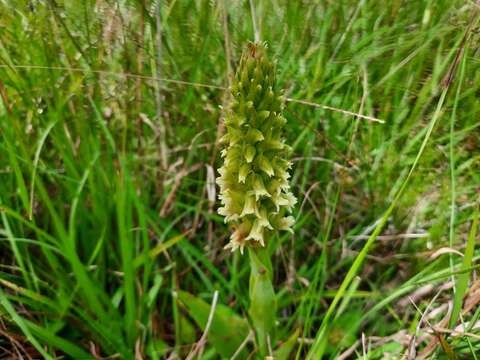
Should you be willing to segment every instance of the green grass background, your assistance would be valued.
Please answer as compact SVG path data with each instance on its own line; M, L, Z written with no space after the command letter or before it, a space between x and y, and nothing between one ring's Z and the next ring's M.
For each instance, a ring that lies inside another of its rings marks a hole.
M222 107L229 101L225 91L245 44L254 38L254 22L261 40L268 43L270 56L277 60L278 82L289 98L308 101L383 119L381 123L295 102L287 102L285 138L294 147L292 188L298 199L295 234L277 237L270 245L278 303L277 336L280 344L298 329L300 334L290 358L321 356L334 359L356 343L350 358L399 359L409 353L408 337L414 333L423 312L450 303L457 317L444 327L452 329L464 320L469 336L442 333L441 340L427 356L433 359L474 359L480 351L477 322L480 307L475 305L460 318L463 294L477 286L474 275L480 253L475 248L479 179L480 71L477 22L479 7L474 1L440 0L289 1L285 0L167 0L0 0L0 354L52 358L63 356L76 359L112 356L129 359L185 358L203 332L175 295L183 289L210 304L216 290L219 302L247 318L249 265L247 257L222 250L231 232L216 211L214 179L219 162L218 135L222 130ZM201 358L220 358L208 341ZM405 298L426 285L432 287L425 296ZM418 354L433 340L427 338L417 343ZM433 326L446 314L440 313L427 321ZM440 248L457 249L464 257L450 251L435 253ZM422 320L418 337L430 327ZM246 346L255 357L253 343Z

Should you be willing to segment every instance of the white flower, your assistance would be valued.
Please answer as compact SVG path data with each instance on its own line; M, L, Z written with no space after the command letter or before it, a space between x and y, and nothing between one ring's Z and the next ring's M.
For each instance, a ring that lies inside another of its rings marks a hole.
M241 254L243 255L244 248L246 243L246 239L245 237L247 233L246 230L246 226L242 223L232 234L230 238L230 242L223 248L225 249L229 249L233 252L238 249L239 249Z
M241 215L240 213L240 217L243 217L247 215L256 214L257 210L255 198L252 196L246 196L244 205Z
M278 224L278 229L281 230L288 231L292 233L293 233L292 226L294 225L295 221L295 220L292 216L289 216L281 218Z
M259 220L255 220L251 230L246 240L252 240L257 241L263 246L265 246L263 232L264 228Z

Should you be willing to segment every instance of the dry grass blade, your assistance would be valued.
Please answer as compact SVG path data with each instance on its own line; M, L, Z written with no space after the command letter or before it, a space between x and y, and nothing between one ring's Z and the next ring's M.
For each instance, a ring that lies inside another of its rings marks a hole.
M189 354L185 360L192 360L198 353L198 359L201 359L205 345L206 345L208 334L212 323L216 308L218 299L218 291L214 291L213 298L210 311L205 329L199 341L195 345L193 349Z
M341 109L326 105L324 105L305 100L301 100L297 99L287 98L286 101L295 103L299 103L305 105L311 106L322 109L341 113L347 115L356 117L374 122L384 124L385 122L386 121L370 116L368 116L360 114L346 110Z

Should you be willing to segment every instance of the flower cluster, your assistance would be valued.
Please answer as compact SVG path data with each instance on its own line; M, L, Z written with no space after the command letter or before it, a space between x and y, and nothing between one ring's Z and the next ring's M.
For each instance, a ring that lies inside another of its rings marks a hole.
M275 65L266 58L266 48L264 44L250 44L242 56L231 90L232 99L225 118L226 132L221 141L225 146L221 153L224 162L216 182L220 187L220 199L223 206L218 210L219 214L225 216L225 222L230 222L234 224L235 229L226 248L234 250L239 248L242 253L246 245L259 245L264 246L269 234L276 230L291 230L294 220L292 216L287 216L297 201L290 191L289 180L291 163L286 159L291 149L282 139L282 129L287 120L281 114L283 107L283 98L275 86Z

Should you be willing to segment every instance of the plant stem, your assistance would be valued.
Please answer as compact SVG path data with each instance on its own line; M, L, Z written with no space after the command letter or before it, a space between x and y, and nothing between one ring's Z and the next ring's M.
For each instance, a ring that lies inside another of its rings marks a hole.
M276 310L276 300L272 282L273 274L271 262L268 249L263 248L249 248L249 252L251 269L249 293L250 297L250 308L249 312L256 332L259 349L262 356L268 355L268 347L269 338L272 343L273 341Z

